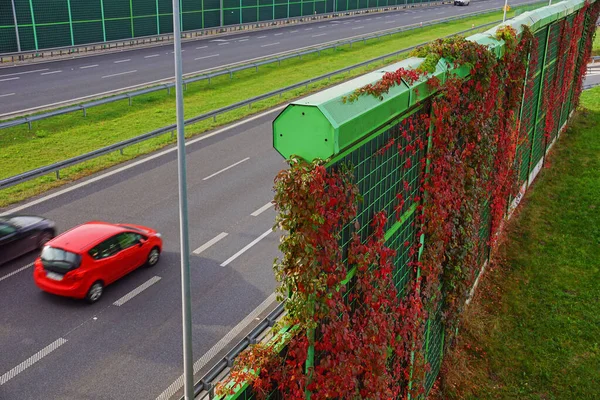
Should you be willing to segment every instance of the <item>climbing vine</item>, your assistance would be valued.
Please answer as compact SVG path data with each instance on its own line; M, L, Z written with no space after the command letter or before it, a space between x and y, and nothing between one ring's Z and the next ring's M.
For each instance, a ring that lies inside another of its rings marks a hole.
M415 112L398 124L387 142L369 157L388 157L391 151L399 153L401 176L409 176L408 171L416 170L416 186L405 177L398 185L392 214L374 211L366 237L355 232L347 244L342 243L342 229L352 223L354 232L361 230L356 218L362 202L352 165L328 166L326 160L307 161L291 156L288 169L280 172L275 180L276 226L284 232L279 246L283 255L274 265L280 301L285 299L286 323L298 328L283 350L275 344L256 345L241 355L231 372L229 381L219 387L219 393L230 393L243 382L251 382L255 393L264 398L276 389L284 399L357 399L414 398L425 392L424 383L430 368L424 344L424 333L429 320L441 319L445 328L446 346L451 344L466 297L501 228L511 198L515 197L519 180L519 148L527 141L528 116L520 120L521 105L532 98L537 62L537 40L526 26L518 37L514 29L504 25L495 35L504 44L501 58L485 46L459 37L438 40L415 50L413 55L424 59L418 69L387 72L379 82L364 86L342 99L351 103L366 95L382 99L392 87L404 83L410 87L424 81L437 93L417 106L424 112ZM578 79L583 69L577 62L581 35L587 49L594 34L587 30L587 6L574 17L572 25L561 26L559 48L565 52L554 76L545 83L556 92L542 104L550 108L545 120L546 134L556 127L553 102L565 102L570 94L560 80ZM405 287L397 287L393 277L396 252L387 247L385 237L388 220L403 222L410 204L414 205L413 235L401 247L406 248L410 278ZM440 63L451 71L442 83L433 74ZM468 78L458 76L467 70Z

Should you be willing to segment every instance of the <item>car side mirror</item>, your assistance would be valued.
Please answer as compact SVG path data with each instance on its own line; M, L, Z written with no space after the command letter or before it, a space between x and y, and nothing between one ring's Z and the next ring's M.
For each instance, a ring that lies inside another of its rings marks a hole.
M146 240L141 238L138 241L138 246L141 247L146 243Z

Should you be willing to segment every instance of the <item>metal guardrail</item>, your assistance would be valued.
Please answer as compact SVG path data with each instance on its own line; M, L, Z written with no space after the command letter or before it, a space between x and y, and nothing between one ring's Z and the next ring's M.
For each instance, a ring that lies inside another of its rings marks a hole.
M301 51L291 50L288 54L276 57L269 57L253 62L241 62L237 65L215 70L198 75L184 80L184 89L189 84L205 80L210 84L212 78L228 75L233 79L233 73L251 69L258 71L259 66L276 63L280 65L282 61L316 53L320 55L321 51L329 50L348 45L352 48L352 44L393 35L401 32L413 30L426 26L463 19L474 16L488 13L501 8L494 8L445 18L436 19L422 23L418 23L358 36L348 40L342 40L322 46L316 45ZM129 100L130 107L134 97L164 90L169 94L175 83L165 83L159 85L146 88L80 104L58 109L48 112L6 121L0 123L0 130L21 125L27 124L30 130L32 129L32 122L75 112L83 112L83 117L87 116L87 109L123 100ZM15 112L4 115L10 119L10 114L19 114ZM527 4L539 3L537 0Z
M317 21L323 19L336 18L377 12L396 11L400 9L423 7L451 3L451 1L440 0L419 3L390 6L375 7L318 14L277 19L222 26L186 31L182 32L182 39L192 40L197 38L219 34L273 27L278 26ZM31 59L58 56L70 56L77 54L115 49L128 47L173 40L173 33L167 33L133 38L91 43L73 46L67 46L25 51L10 53L0 53L0 66L4 63L22 61L26 59Z
M176 130L176 124L172 124L144 134L65 160L53 164L28 171L24 173L0 180L0 190L55 172L58 180L60 178L59 170L96 158L124 148L169 132L173 135ZM313 78L239 102L197 116L184 121L184 125L187 126L207 119L212 118L216 121L217 116L226 112L247 106L251 107L253 103L279 95L280 97L284 93L304 86L308 89L308 85L325 79L329 79L333 76L345 73L358 68L408 52L424 44L419 44L381 56ZM447 37L464 34L490 26L497 24L500 21L495 21L465 30L446 36Z
M213 366L199 381L194 384L194 398L200 396L205 392L201 398L205 400L207 396L211 400L215 395L214 391L215 387L215 380L228 368L232 368L235 358L250 345L258 343L258 338L265 333L265 331L274 326L277 321L284 316L284 303L279 303L268 316L264 319L230 351ZM185 400L183 396L180 400Z

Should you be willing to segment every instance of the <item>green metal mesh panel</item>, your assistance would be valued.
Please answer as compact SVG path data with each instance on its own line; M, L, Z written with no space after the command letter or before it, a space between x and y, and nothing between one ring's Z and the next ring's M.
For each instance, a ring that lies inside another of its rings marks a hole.
M15 31L14 27L0 27L0 53L6 53L15 52L18 50L16 38Z
M402 224L390 237L386 242L386 246L396 251L396 255L393 261L394 266L393 275L393 280L397 290L399 298L402 298L406 294L407 284L413 276L412 271L408 264L410 260L409 255L410 246L407 246L406 243L412 244L415 240L416 228L414 225L415 217L415 213L411 213L409 217Z
M424 150L418 152L410 157L410 165L404 156L399 154L396 146L397 142L403 147L409 144L400 134L400 127L406 124L406 120L394 123L384 130L379 132L338 159L332 166L347 164L353 167L355 181L363 198L363 202L359 204L358 212L355 220L348 224L342 231L342 241L344 248L348 244L354 231L355 221L360 225L357 232L364 242L370 233L369 226L376 212L385 211L389 218L384 230L390 230L399 217L408 211L414 204L412 198L418 194L420 179L420 166L419 161L424 155ZM399 201L395 196L401 192L405 201L400 213L397 216L394 210ZM394 138L395 144L385 152L381 151ZM408 188L404 188L404 180L408 183ZM422 138L425 138L426 132L421 132ZM429 110L420 110L421 114Z
M302 7L301 3L297 2L290 2L289 7L289 16L292 17L296 17L301 16L302 9L300 8Z
M278 19L287 18L287 13L288 8L287 5L276 5L275 8L275 19Z
M263 21L272 20L274 11L272 4L271 6L263 6L259 7L259 21Z
M105 20L106 34L106 38L108 41L122 39L126 39L131 37L131 23L129 19L119 19L115 20ZM162 21L161 23L161 31L162 29Z
M135 33L135 37L148 36L156 34L157 30L157 21L155 16L150 17L138 17L134 18L133 23L133 28ZM185 25L185 15L184 17L184 27Z
M220 26L220 12L221 11L218 10L214 11L205 11L204 14L204 28L208 28Z
M32 0L32 1L36 24L64 23L68 23L69 21L68 9L66 0ZM21 24L20 20L18 24Z
M257 7L250 7L246 8L242 8L242 23L246 23L255 22L258 20L257 10Z
M55 47L70 46L71 44L70 28L69 24L59 24L55 25L47 25L37 26L38 44L39 48Z
M101 21L96 22L87 22L73 23L74 44L79 45L88 43L92 42L103 42L103 30Z
M104 8L104 15L106 19L120 18L124 18L128 19L131 17L130 10L130 5L128 1L118 0L103 0Z
M71 1L71 13L73 21L101 21L102 17L102 12L101 5L100 1Z

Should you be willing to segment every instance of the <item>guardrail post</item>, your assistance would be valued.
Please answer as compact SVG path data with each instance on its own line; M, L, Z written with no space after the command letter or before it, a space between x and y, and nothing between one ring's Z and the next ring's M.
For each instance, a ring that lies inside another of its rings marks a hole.
M27 121L27 122L29 130L33 129L32 128L32 124L31 121L27 118L26 117Z
M121 148L120 150L119 148L120 155L123 155L123 148Z
M58 180L62 179L60 177L60 170L56 170L55 175L56 173L56 179Z
M132 97L128 94L127 94L129 106L133 105L132 104Z
M82 109L84 118L87 117L87 110L85 106L82 106Z

